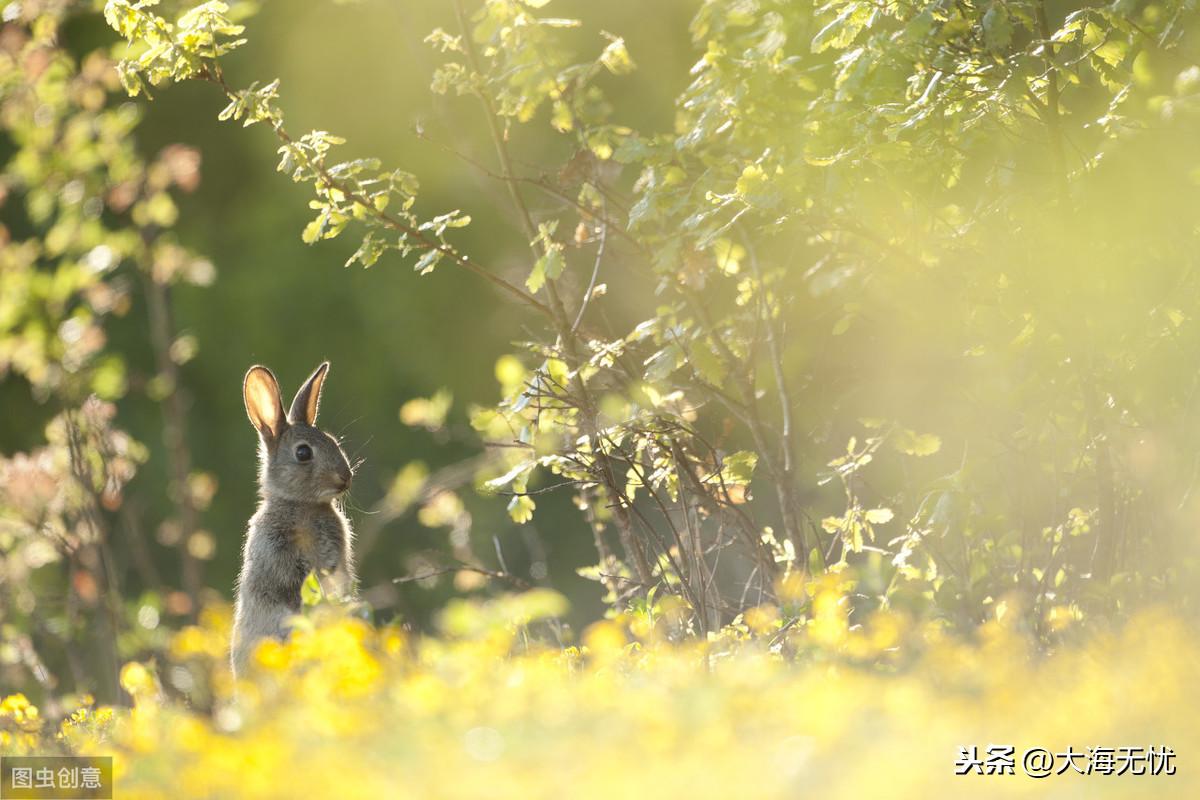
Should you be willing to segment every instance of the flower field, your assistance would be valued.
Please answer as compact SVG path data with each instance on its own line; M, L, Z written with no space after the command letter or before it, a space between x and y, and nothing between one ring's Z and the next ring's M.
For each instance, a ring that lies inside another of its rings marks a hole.
M133 708L82 707L59 725L45 719L20 695L5 698L0 716L5 753L112 754L118 798L195 797L807 797L1190 797L1200 790L1191 758L1200 742L1200 643L1195 632L1164 611L1143 611L1118 630L1075 635L1055 653L1034 653L1023 635L999 621L986 624L970 642L887 613L850 627L836 586L816 587L811 621L783 628L773 608L758 608L707 641L676 641L670 608L598 622L583 631L578 645L558 646L552 616L564 610L561 596L540 590L479 604L462 601L445 610L440 636L417 637L318 607L287 644L269 643L258 650L254 676L234 687L224 664L229 611L210 607L200 626L181 629L172 642L170 664L126 663L120 676ZM1045 779L1025 775L1019 756L1033 746L1055 753L1131 746L1172 749L1171 773L1150 774L1150 763L1124 764L1126 774L1079 774L1087 759L1059 761ZM1015 774L956 774L961 747L1015 746Z

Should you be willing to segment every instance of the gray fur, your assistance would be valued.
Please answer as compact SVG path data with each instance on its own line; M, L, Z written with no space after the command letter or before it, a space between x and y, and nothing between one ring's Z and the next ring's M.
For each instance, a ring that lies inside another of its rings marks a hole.
M260 639L267 637L286 638L288 618L300 612L302 585L309 572L315 571L325 596L351 600L356 589L352 553L352 530L337 501L350 486L353 472L339 444L329 435L314 426L322 387L329 367L327 362L319 366L299 390L286 417L274 375L266 367L254 366L248 371L242 388L249 418L259 433L259 508L250 520L243 550L243 562L237 585L231 661L236 676ZM311 447L312 459L303 463L297 456L297 449L302 443Z

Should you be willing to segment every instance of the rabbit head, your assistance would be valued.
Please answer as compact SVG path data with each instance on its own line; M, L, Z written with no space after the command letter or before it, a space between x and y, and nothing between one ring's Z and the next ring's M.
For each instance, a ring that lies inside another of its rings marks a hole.
M352 470L343 451L333 437L315 427L320 396L329 365L327 361L318 367L298 391L286 416L283 408L278 382L270 370L262 366L251 367L244 378L243 395L248 415L260 438L260 491L263 497L305 502L327 502L349 490L352 478Z

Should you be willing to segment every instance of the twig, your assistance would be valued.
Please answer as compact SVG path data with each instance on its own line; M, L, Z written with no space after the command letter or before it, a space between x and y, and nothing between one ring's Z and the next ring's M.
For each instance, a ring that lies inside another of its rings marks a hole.
M171 474L169 496L175 505L181 532L179 547L181 561L183 587L191 601L190 617L194 619L199 607L201 591L203 587L203 563L189 551L188 540L198 527L198 516L188 484L191 471L191 455L188 447L186 403L181 390L178 367L170 353L173 336L169 286L155 277L152 251L155 235L151 229L143 227L140 231L142 246L141 270L146 297L150 339L154 353L157 372L165 379L169 390L161 402L163 443L168 456Z
M402 576L391 579L392 584L400 584L419 581L465 571L475 573L489 577L508 581L519 588L525 589L532 588L530 583L506 571L498 571L467 564L463 562L456 562L456 566L440 569L417 575Z
M600 238L590 280L580 304L578 312L569 332L573 337L580 325L590 301L597 282L599 272L604 254L609 226L606 218L607 212L607 201L602 199L601 229Z

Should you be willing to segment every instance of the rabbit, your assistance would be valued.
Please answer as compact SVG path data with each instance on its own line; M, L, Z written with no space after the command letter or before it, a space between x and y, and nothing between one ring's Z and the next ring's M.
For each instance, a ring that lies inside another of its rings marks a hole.
M264 637L287 638L289 618L301 611L301 587L310 572L315 572L324 596L351 601L356 591L352 547L352 528L339 506L340 497L350 488L353 471L337 440L314 426L329 362L322 363L299 389L285 417L278 382L269 368L253 365L244 377L243 396L248 416L259 435L259 507L250 519L243 549L243 562L235 589L236 599L231 645L231 665L236 678L257 644Z

